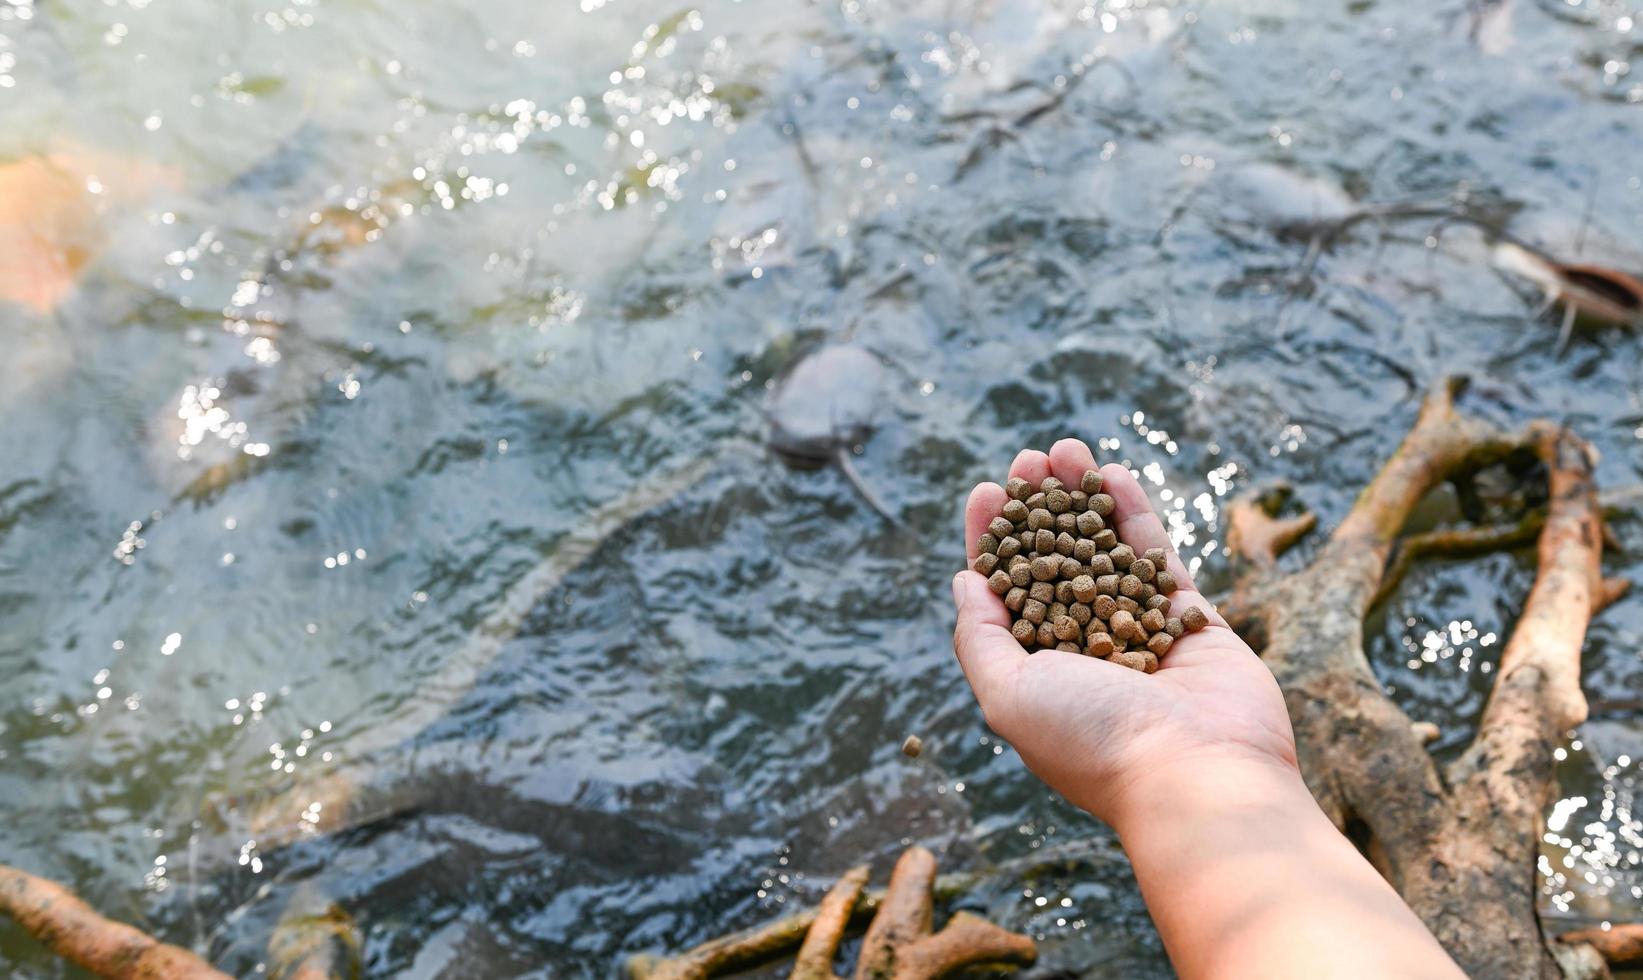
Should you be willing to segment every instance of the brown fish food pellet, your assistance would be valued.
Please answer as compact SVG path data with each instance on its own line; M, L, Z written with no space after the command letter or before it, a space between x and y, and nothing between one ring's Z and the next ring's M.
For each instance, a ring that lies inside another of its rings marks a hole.
M1109 662L1141 672L1146 671L1146 658L1141 652L1126 650L1119 650L1105 658Z
M1117 602L1111 595L1098 594L1092 602L1092 609L1096 616L1104 620L1110 620L1119 609Z
M1141 600L1144 583L1137 577L1131 574L1126 574L1119 579L1119 595L1137 601Z
M1167 569L1171 553L1159 546L1140 552L1121 540L1112 518L1116 505L1098 471L1090 470L1071 488L1052 476L1036 484L1016 477L1006 483L1006 501L978 538L973 568L987 579L988 586L1012 613L1011 634L1027 650L1058 650L1082 654L1149 673L1159 669L1159 662L1179 637L1202 628L1209 622L1204 610L1194 607L1172 616L1170 595L1181 585Z
M1082 638L1082 629L1075 619L1068 615L1063 615L1054 620L1053 627L1055 635L1059 641L1075 641Z
M1047 605L1038 599L1029 599L1024 605L1022 612L1022 618L1035 625L1043 623L1047 612Z

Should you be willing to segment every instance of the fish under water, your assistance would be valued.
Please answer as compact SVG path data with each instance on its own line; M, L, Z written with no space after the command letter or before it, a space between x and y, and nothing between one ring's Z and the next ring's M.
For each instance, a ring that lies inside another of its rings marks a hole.
M1561 302L1565 307L1557 349L1559 354L1566 348L1577 321L1596 325L1643 326L1643 281L1626 273L1599 265L1563 263L1540 251L1511 240L1500 240L1493 249L1493 260L1501 269L1521 276L1538 286L1546 294L1541 313Z
M861 347L848 343L826 346L802 358L777 384L766 411L770 426L768 446L784 462L797 469L816 469L835 463L863 499L887 521L895 521L885 504L868 486L853 463L853 449L871 435L883 392L886 371L880 359Z

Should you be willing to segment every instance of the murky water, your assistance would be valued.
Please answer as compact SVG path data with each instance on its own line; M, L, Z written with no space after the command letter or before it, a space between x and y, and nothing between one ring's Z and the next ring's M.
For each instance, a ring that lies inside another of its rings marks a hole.
M1505 418L1566 418L1599 447L1606 486L1643 482L1643 337L1582 332L1562 359L1525 283L1495 270L1477 233L1451 228L1430 248L1431 221L1358 226L1296 291L1311 222L1369 203L1465 200L1551 251L1643 269L1642 83L1629 73L1643 39L1631 2L1174 3L556 0L549 4L7 0L0 8L1 187L38 225L3 231L0 381L0 860L70 883L96 905L247 975L260 969L269 930L299 892L340 902L359 922L371 976L609 976L629 951L682 947L810 900L841 869L924 841L952 868L975 868L1106 831L1047 794L985 729L950 655L947 578L957 566L959 501L976 479L1000 476L1013 450L1076 432L1139 469L1210 582L1226 582L1218 506L1237 489L1286 478L1329 526L1407 427L1423 386L1448 371L1479 378L1469 407ZM1543 866L1547 913L1580 921L1643 916L1636 795L1643 750L1643 597L1603 614L1586 649L1595 716L1570 742ZM1462 745L1533 569L1526 554L1421 567L1371 626L1371 651L1405 705ZM1043 975L1167 976L1167 965L1121 859L1048 880L997 879L968 904L1043 938ZM807 350L846 337L883 359L889 380L855 464L897 517L886 527L835 469L786 470L762 448L767 390ZM37 944L2 925L0 972L67 976ZM897 751L909 731L928 746L916 763ZM1616 529L1643 550L1636 518Z

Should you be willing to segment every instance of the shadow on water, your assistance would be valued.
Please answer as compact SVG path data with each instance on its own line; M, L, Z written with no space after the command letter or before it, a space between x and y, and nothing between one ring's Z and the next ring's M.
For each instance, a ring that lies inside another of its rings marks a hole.
M1458 201L1560 260L1643 273L1643 207L1630 15L1608 2L1492 4L1478 23L1415 4L972 2L741 2L342 6L269 4L0 5L0 94L9 114L0 172L52 188L61 208L31 199L31 247L60 247L60 284L0 305L0 612L0 813L0 859L71 884L98 907L251 974L282 916L320 923L334 901L358 923L367 975L608 976L627 952L680 948L815 899L839 871L867 859L881 875L908 842L931 845L946 869L981 868L1106 831L1048 794L986 729L951 659L946 581L961 559L958 501L1022 447L1077 433L1141 473L1182 552L1210 585L1227 580L1220 507L1238 489L1286 480L1327 528L1404 431L1423 385L1447 372L1480 377L1505 415L1565 417L1601 450L1604 486L1643 482L1642 337L1610 326L1575 331L1563 356L1532 279L1499 265L1487 237L1451 231L1433 248L1430 222L1361 222L1314 248L1316 223L1367 208ZM1643 917L1637 816L1643 599L1633 595L1596 621L1586 655L1594 717L1562 747L1564 795L1547 817L1542 907L1561 922ZM1532 572L1525 554L1418 566L1369 629L1375 665L1412 715L1440 725L1439 753L1462 745ZM1042 941L1040 976L1168 976L1168 966L1123 862L1106 860L1049 881L988 880L963 902ZM846 459L892 519L876 516L841 467L788 468L766 450L773 415L805 459ZM67 975L38 945L0 925L0 969L22 975ZM1621 572L1643 545L1635 516L1617 521ZM27 168L70 148L77 162L47 179ZM1463 515L1465 500L1432 500L1432 523ZM165 176L116 193L122 167ZM897 750L910 731L927 746L916 762Z

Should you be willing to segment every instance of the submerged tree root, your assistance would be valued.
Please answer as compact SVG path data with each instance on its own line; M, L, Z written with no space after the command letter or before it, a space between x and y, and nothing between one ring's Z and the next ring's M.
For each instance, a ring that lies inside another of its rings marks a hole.
M1285 690L1307 783L1327 814L1361 846L1470 976L1531 978L1601 972L1602 964L1545 935L1534 905L1539 824L1556 788L1552 754L1566 731L1586 718L1586 703L1579 686L1581 649L1590 617L1625 587L1601 578L1602 520L1592 480L1589 448L1569 431L1541 422L1514 436L1455 412L1453 382L1429 395L1417 423L1305 570L1290 575L1242 584L1229 604ZM1422 734L1386 694L1371 669L1363 644L1363 617L1408 560L1394 561L1393 554L1464 553L1526 541L1531 532L1539 535L1538 574L1518 623L1500 658L1494 688L1473 743L1454 763L1440 770L1422 745ZM1419 500L1438 483L1523 445L1536 451L1548 471L1551 499L1540 525L1416 536L1398 547L1401 530Z
M843 876L818 906L742 933L715 939L671 958L636 956L627 962L631 980L702 980L743 970L777 959L799 945L792 980L833 980L832 961L851 925L872 917L858 962L855 980L934 980L975 965L1026 966L1036 960L1036 946L1029 937L1010 932L969 912L957 912L940 932L931 932L934 901L971 889L982 875L970 874L936 877L936 858L923 847L913 847L899 859L886 890L865 892L867 869L859 866ZM1075 863L1084 856L1069 851L1057 856L1040 856L1028 870L1049 870L1062 863Z
M105 918L63 886L7 866L0 866L0 910L57 954L96 975L117 980L160 980L165 977L191 980L227 980L228 975L216 970L191 951L161 942L132 927Z

